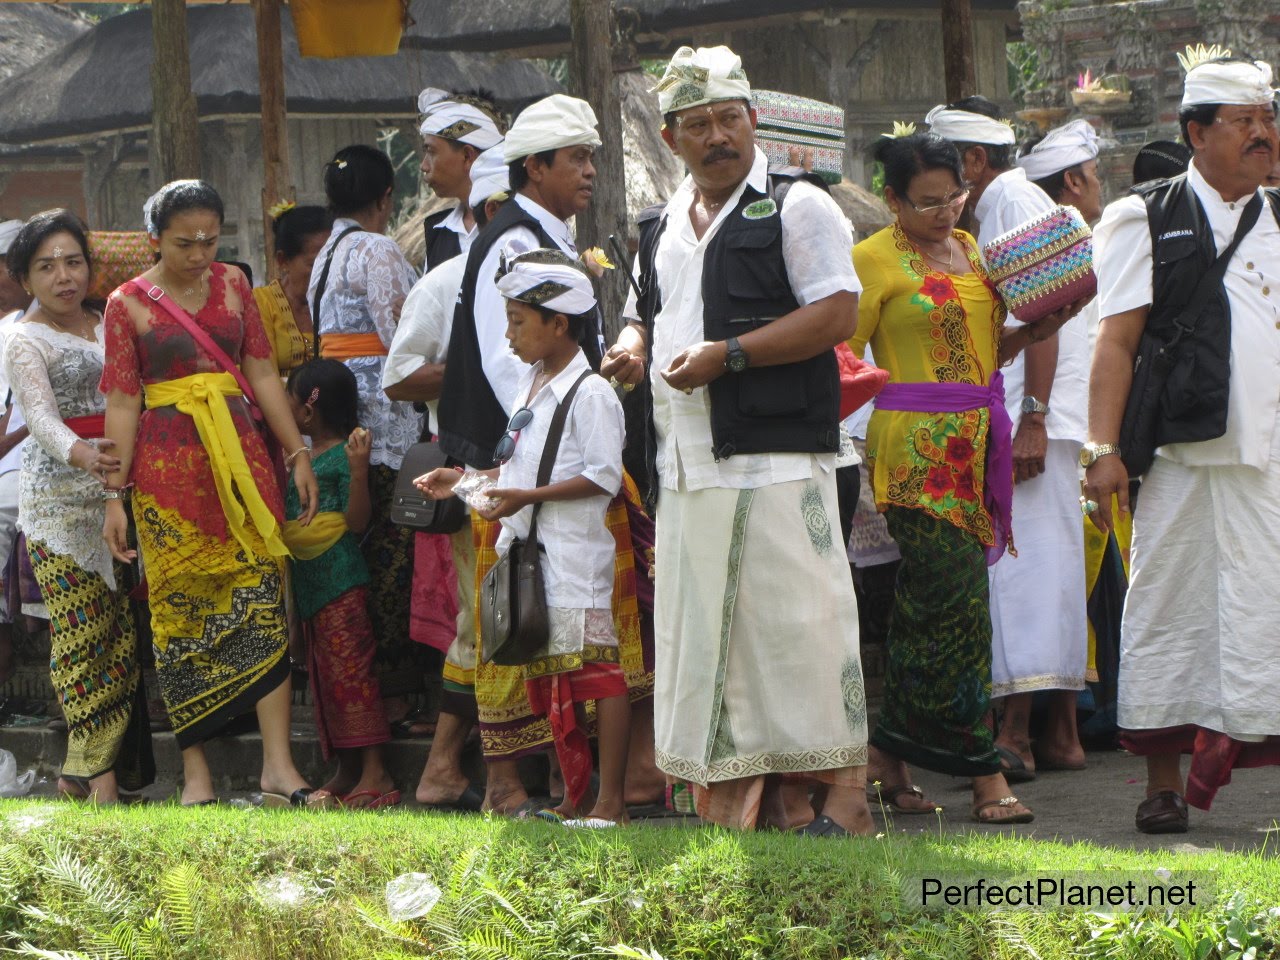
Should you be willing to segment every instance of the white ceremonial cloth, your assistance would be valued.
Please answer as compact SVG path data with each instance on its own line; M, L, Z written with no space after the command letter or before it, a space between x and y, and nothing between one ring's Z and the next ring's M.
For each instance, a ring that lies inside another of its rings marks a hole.
M755 489L662 489L656 529L655 640L655 746L658 766L668 774L703 784L775 773L829 770L861 766L867 762L866 702L860 661L857 605L839 529L834 473L813 468L812 478L771 484Z
M1156 454L1188 466L1247 465L1260 470L1271 469L1271 441L1280 405L1280 227L1265 200L1258 222L1243 240L1228 265L1224 280L1231 311L1231 344L1228 418L1224 436L1209 441L1165 445ZM1100 313L1103 318L1152 304L1152 249L1145 205L1139 197L1126 197L1107 206L1095 233L1095 261L1098 269ZM1248 198L1228 203L1204 179L1193 161L1188 170L1188 182L1204 208L1218 251L1229 246Z
M1096 158L1100 152L1097 132L1088 120L1079 118L1052 130L1029 151L1017 160L1017 166L1023 170L1029 180L1036 181L1049 177Z
M1083 690L1087 660L1087 605L1084 557L1084 534L1079 504L1078 441L1049 440L1044 474L1014 486L1013 529L1018 557L1007 553L989 570L993 638L992 698L1049 689Z
M800 453L738 454L717 462L712 453L709 392L699 387L689 395L670 387L660 375L682 351L704 340L702 285L704 255L712 238L737 205L747 184L763 192L767 184L767 158L757 147L752 169L699 241L688 214L696 192L691 178L686 178L669 201L666 214L670 219L655 252L655 267L663 305L656 318L652 354L654 413L658 436L658 467L661 486L671 490L685 484L691 491L713 487L746 489L811 477L815 462L824 470L831 470L835 455L812 456ZM782 209L783 253L792 290L801 306L844 291L857 293L862 289L852 264L852 228L828 194L800 180L789 191ZM623 314L636 317L633 300Z
M1088 339L1088 321L1082 312L1060 329L1058 337L1058 360L1049 402L1050 411L1046 418L1046 430L1050 439L1073 440L1082 444L1087 438L1087 395L1090 358ZM1024 171L1016 167L1001 174L988 186L973 209L979 225L978 240L980 248L1003 234L1053 209L1056 205L1044 191L1028 180ZM1016 430L1021 414L1021 403L1025 394L1025 353L1021 353L1008 365L1002 368L1005 380L1006 406ZM1008 322L1017 323L1016 318L1011 316Z
M606 523L607 508L622 485L624 429L622 405L612 387L596 374L581 383L571 405L551 474L551 484L583 476L607 492L581 499L543 503L538 520L539 541L546 549L543 566L548 607L609 610L612 598L616 542ZM499 469L498 488L536 489L538 471L554 411L574 382L591 367L581 349L574 359L530 400L529 393L536 375L542 371L542 362L527 367L516 388L520 403L532 411L534 419L519 433L512 458ZM503 521L496 549L503 556L514 537L528 538L532 506L527 506Z
M461 254L440 264L415 283L405 300L399 321L383 369L382 386L384 390L399 383L427 364L442 364L446 359L454 315L467 261L466 254ZM426 402L432 431L438 432L438 399Z
M584 100L563 94L553 94L528 106L517 116L501 146L503 158L507 163L545 151L580 145L599 147L602 142L597 130L597 119L591 106Z
M507 322L505 300L498 291L495 279L503 251L515 249L533 250L541 246L538 237L527 227L515 227L502 234L488 251L479 271L474 299L474 319L482 360L482 367L497 400L508 413L512 412L523 398L518 398L519 383L529 367L512 352L506 337ZM576 258L577 252L568 224L522 194L515 194L511 202L517 203L535 218L561 251Z
M1158 455L1143 482L1134 517L1131 576L1122 623L1117 719L1121 728L1135 730L1193 724L1247 741L1280 734L1280 651L1276 626L1280 621L1280 590L1275 589L1276 571L1280 566L1280 424L1273 423L1267 459L1262 469L1244 465L1185 465Z

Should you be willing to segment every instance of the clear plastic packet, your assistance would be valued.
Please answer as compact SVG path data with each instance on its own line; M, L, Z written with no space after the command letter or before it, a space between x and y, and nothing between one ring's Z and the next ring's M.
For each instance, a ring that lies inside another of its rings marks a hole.
M385 893L388 913L392 920L405 921L423 916L430 912L443 895L442 890L432 882L428 875L420 873L405 873L387 883Z
M854 466L862 462L853 439L842 424L840 429L840 444L835 460L836 468Z
M488 491L496 487L496 480L484 473L472 470L466 470L453 487L453 495L464 501L471 509L482 510L490 509L496 505L496 501L488 495Z

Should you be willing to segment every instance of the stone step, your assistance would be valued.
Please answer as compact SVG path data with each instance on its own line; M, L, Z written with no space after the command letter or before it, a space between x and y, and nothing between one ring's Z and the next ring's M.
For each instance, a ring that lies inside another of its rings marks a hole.
M262 752L260 735L256 732L210 740L204 747L218 792L235 793L258 789ZM56 780L66 749L66 734L40 727L0 727L0 747L14 753L20 773L34 767L40 777ZM386 766L397 786L411 795L421 775L431 744L430 737L390 741L384 748ZM324 783L335 765L324 760L312 726L295 724L292 733L292 750L295 764L309 783ZM172 784L176 790L181 781L181 753L172 732L157 732L152 735L158 783ZM545 792L548 765L543 757L531 757L520 762L521 775L530 789ZM478 742L469 743L463 755L464 770L475 782L484 783L484 767Z

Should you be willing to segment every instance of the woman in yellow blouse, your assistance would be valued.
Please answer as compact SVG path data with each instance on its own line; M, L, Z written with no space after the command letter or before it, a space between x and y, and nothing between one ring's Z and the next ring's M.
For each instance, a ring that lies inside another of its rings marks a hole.
M871 778L880 781L880 795L900 813L932 812L934 806L909 781L907 761L941 772L973 777L973 817L980 822L1030 822L1033 813L1009 793L987 720L991 682L991 629L986 565L1012 544L1008 512L1012 491L1009 428L998 365L1037 338L1050 335L1061 321L1056 317L1004 332L1005 309L987 276L974 238L955 228L968 195L956 146L933 135L911 133L879 142L875 153L885 170L885 198L897 221L853 248L853 259L862 284L857 332L848 344L859 357L869 342L878 363L892 374L867 427L867 459L875 498L902 553L889 638L884 707L872 740Z
M253 291L279 371L283 377L312 357L314 336L307 291L313 263L332 230L333 218L324 207L282 204L273 210L273 229L275 256L279 279Z

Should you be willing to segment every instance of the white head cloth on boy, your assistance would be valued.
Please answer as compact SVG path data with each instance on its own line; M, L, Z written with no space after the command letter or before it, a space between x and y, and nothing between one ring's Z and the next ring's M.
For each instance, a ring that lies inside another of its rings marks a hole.
M1029 151L1017 160L1017 165L1025 171L1028 180L1037 181L1097 158L1099 149L1097 133L1089 121L1081 118L1052 130Z
M420 125L420 133L423 137L434 136L470 145L481 151L489 149L502 141L503 135L494 117L476 101L464 96L451 94L439 88L426 88L419 94L418 107L423 118Z
M589 276L578 261L557 250L542 248L516 254L504 253L496 280L498 291L503 297L568 315L581 315L594 310L597 303Z
M468 205L474 207L509 191L509 166L503 159L502 145L500 144L482 152L475 160L470 168L471 187L468 199Z

